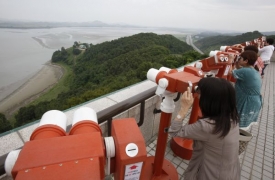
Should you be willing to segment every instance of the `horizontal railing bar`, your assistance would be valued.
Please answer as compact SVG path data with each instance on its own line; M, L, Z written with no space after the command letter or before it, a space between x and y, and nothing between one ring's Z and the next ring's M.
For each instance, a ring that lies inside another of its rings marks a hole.
M98 123L100 124L106 121L106 119L112 118L117 115L132 107L133 107L138 104L155 95L156 87L154 87L132 97L114 105L107 108L97 113L98 119Z

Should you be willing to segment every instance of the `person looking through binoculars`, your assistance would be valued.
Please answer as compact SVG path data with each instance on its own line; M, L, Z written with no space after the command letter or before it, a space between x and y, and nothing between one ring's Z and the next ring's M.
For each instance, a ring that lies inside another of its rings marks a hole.
M240 121L239 125L243 130L249 131L252 125L257 123L257 121L262 104L261 89L261 78L259 73L255 70L254 65L258 57L256 53L250 50L246 50L240 54L238 61L236 63L236 69L232 71L232 74L236 80L235 87L236 93L237 109L240 117Z
M189 87L183 94L181 98L181 107L176 118L172 121L168 132L172 137L176 136L193 139L193 153L187 169L184 174L184 179L192 180L209 179L213 180L215 179L240 180L240 167L238 155L239 149L239 119L236 106L236 100L234 87L230 82L222 78L208 77L200 80L195 93L198 93L199 100L199 104L203 117L194 123L183 125L183 120L193 103L193 96Z
M266 67L267 67L269 63L270 65L270 60L272 56L274 49L273 42L274 44L274 39L270 38L267 38L265 42L265 46L263 48L259 49L259 54L264 63L264 68L262 70L262 79L264 76L264 71Z

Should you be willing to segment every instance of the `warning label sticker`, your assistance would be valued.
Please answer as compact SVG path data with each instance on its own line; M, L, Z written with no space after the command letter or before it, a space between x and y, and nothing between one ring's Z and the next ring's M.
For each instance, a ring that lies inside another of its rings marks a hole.
M138 162L140 163L129 164L131 165L126 165L125 171L125 175L124 180L139 180L141 172L143 162Z

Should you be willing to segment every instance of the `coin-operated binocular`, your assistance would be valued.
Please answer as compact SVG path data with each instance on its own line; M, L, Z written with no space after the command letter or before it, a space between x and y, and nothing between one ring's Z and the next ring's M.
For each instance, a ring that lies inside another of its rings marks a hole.
M172 70L168 68L163 67L158 70L151 68L147 73L147 78L154 82L158 85L156 92L156 94L164 98L160 106L161 112L160 122L158 136L156 154L157 157L154 162L156 164L160 164L160 166L163 166L165 149L167 144L168 130L175 107L173 98L176 93L182 93L186 91L187 87L190 87L193 92L198 83L201 78L205 77L206 74L202 71L202 64L198 62L197 67L189 66L184 67L183 71L179 71L174 69ZM198 100L199 99L195 98L190 119L189 123L193 123L192 118L194 120L201 114L199 108L198 104ZM182 151L177 155L183 158L188 154L184 152L186 148L192 147L192 140L186 140L183 146L179 147L177 150ZM171 149L175 152L175 146L171 145ZM185 141L181 137L180 141L181 140ZM182 143L179 145L183 145Z
M104 179L106 174L114 173L114 179L120 180L139 179L144 168L144 163L147 159L146 144L134 118L118 119L112 121L111 137L107 137L103 138L101 130L97 122L97 115L93 109L86 107L82 107L75 111L71 128L69 132L66 132L67 120L66 116L63 112L56 110L52 110L45 113L42 117L39 126L31 133L30 141L26 142L22 149L13 151L8 154L5 164L6 174L11 175L16 180L51 180L55 179L62 180L86 180L90 179L95 180L100 180Z
M174 111L175 107L173 98L176 93L181 93L186 91L187 87L191 87L192 91L202 77L204 77L204 74L202 70L195 67L189 66L184 68L184 71L180 71L163 67L158 70L153 68L150 69L147 73L147 78L152 81L159 85L157 86L156 94L164 98L161 104L160 108L162 112L161 113L156 150L156 155L154 159L153 158L151 163L155 165L153 169L154 177L159 177L156 179L178 179L177 174L175 177L176 171L175 167L164 158L168 135L168 129L170 125L172 114ZM151 165L147 167L150 168Z
M229 52L219 51L215 50L217 51L212 51L209 53L209 57L201 60L198 62L202 65L199 67L198 66L196 62L195 66L201 69L205 74L206 77L218 77L228 79L229 73L233 65L237 58L239 53L235 52Z
M267 37L263 36L258 38L251 40L253 41L247 41L243 43L239 44L243 46L244 46L244 47L249 45L253 45L259 48L260 48L264 47L266 39L266 38Z
M267 37L263 36L262 37L254 39L255 40L251 41L251 44L257 46L259 48L263 48L265 46L266 38Z
M201 78L205 76L202 70L198 68L192 66L188 66L184 68L184 71L179 72L179 71L175 69L171 69L164 67L160 68L159 70L152 68L147 72L147 78L152 81L158 84L158 86L156 92L157 95L164 95L168 94L164 92L174 93L179 92L184 93L182 92L186 91L187 87L191 86L196 85Z
M238 54L242 53L244 50L244 46L240 45L236 44L238 45L228 46L222 46L220 47L220 51L225 52L231 53Z

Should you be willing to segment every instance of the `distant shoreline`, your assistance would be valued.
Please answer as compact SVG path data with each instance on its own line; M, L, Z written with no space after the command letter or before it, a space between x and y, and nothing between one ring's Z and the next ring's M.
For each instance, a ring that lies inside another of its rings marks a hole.
M39 97L42 94L46 92L54 86L60 79L63 75L64 74L63 69L63 68L57 65L48 62L34 75L17 89L6 97L0 101L0 112L6 115L8 119L11 115L22 107L28 104ZM7 92L10 89L6 89Z
M1 29L46 29L59 28L57 27L2 27L0 26Z

